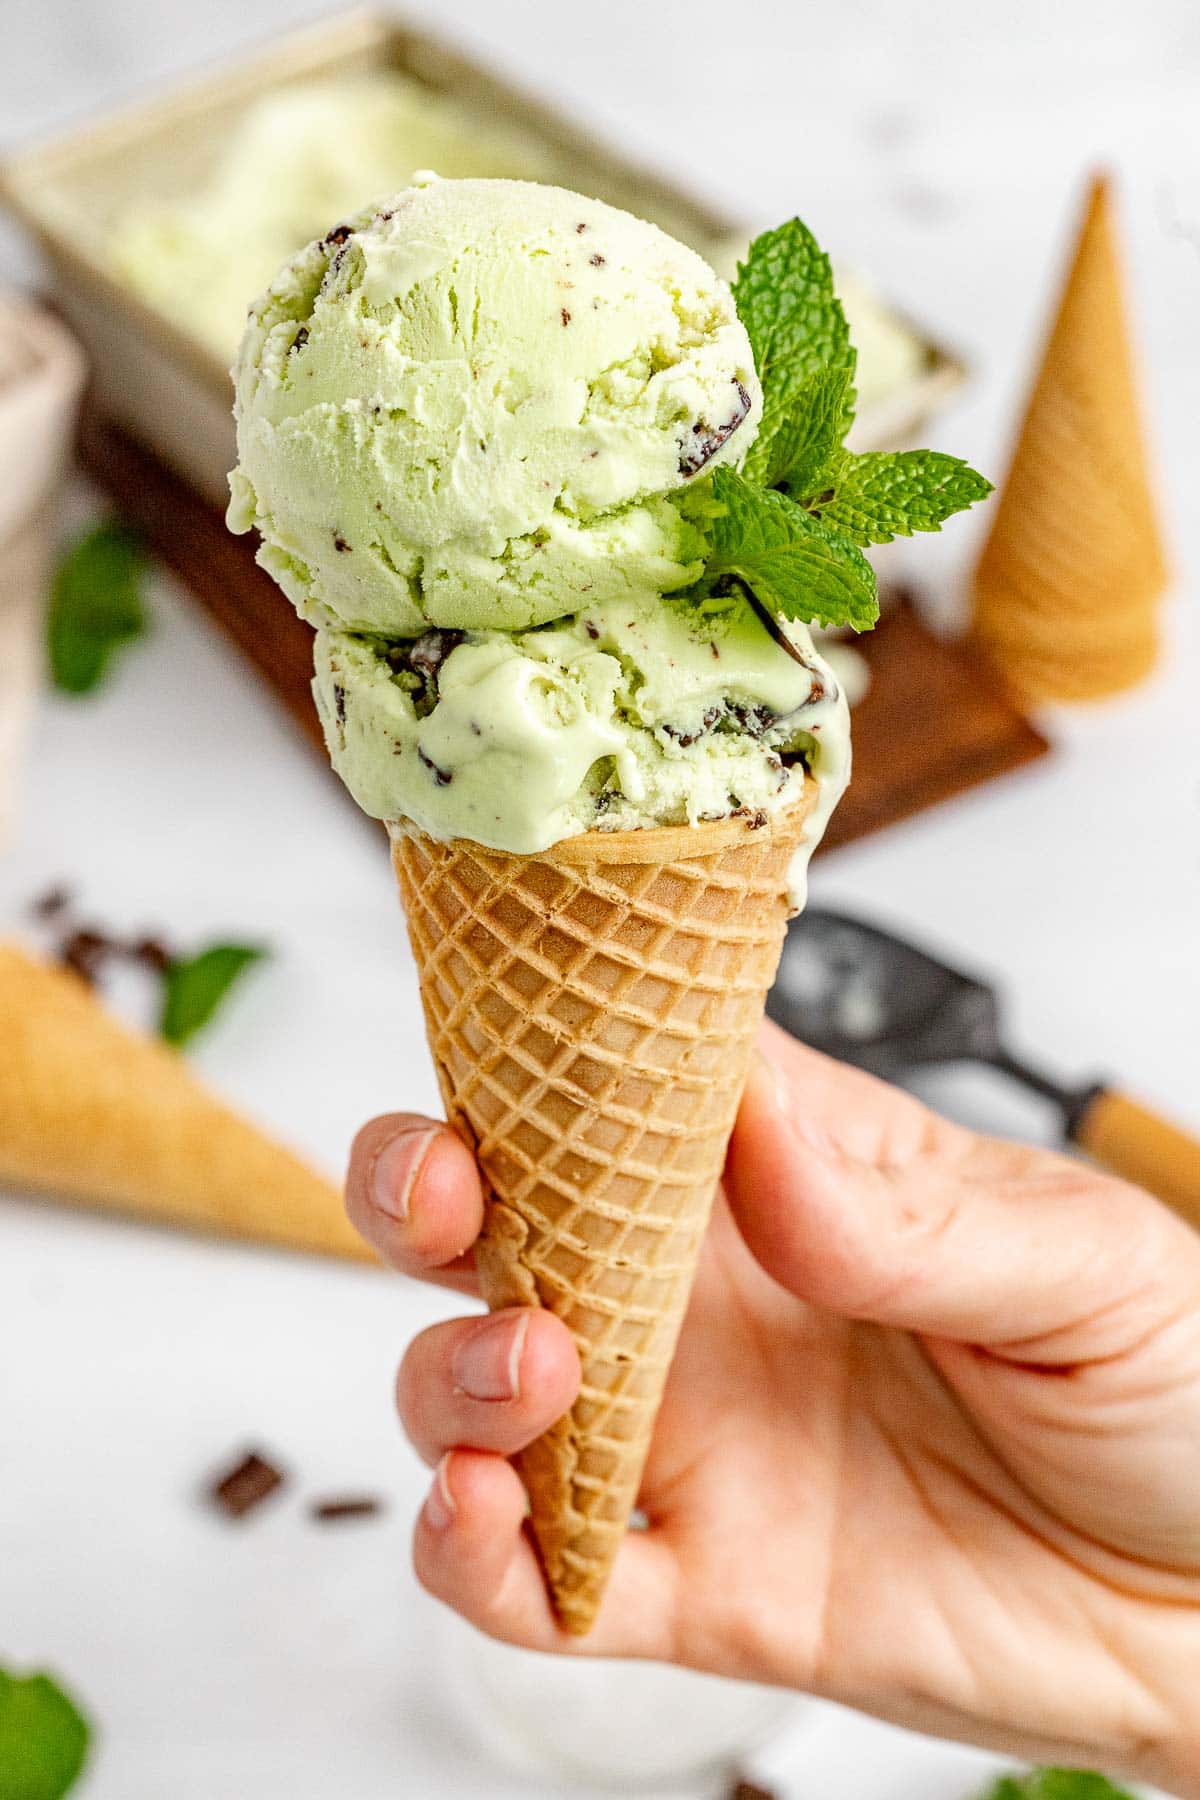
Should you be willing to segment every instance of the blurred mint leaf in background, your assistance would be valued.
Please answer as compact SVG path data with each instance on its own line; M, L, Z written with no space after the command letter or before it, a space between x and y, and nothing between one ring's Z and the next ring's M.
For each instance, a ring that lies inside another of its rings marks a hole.
M218 942L191 958L172 960L163 973L164 992L159 1028L162 1037L177 1048L183 1046L209 1022L243 972L269 954L261 947Z
M1129 1792L1114 1785L1103 1776L1092 1772L1053 1768L1032 1771L1025 1777L1005 1777L990 1790L983 1800L1135 1800Z
M826 492L807 494L789 477L783 485L825 524L858 544L880 544L918 532L938 531L946 519L988 496L993 486L960 458L928 449L890 453L844 454L824 472L820 485Z
M52 680L61 691L77 695L89 693L99 684L114 650L144 635L148 625L141 592L147 562L139 539L125 528L110 521L91 530L73 544L61 558L53 578L47 622L47 647Z
M879 614L874 571L856 545L828 530L783 493L757 487L727 467L715 471L711 489L720 509L709 523L711 548L703 583L711 587L729 576L741 581L756 601L776 618L811 621L828 626L848 625L857 631L870 628Z
M0 1669L0 1795L5 1800L62 1800L74 1784L84 1766L90 1737L89 1724L66 1693L45 1673L18 1678Z

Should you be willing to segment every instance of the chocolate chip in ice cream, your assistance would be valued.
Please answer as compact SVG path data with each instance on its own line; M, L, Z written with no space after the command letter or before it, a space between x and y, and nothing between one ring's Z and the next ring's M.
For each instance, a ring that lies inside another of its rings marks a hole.
M431 629L413 642L408 653L408 665L416 672L426 677L435 677L446 657L463 642L465 633L460 630Z
M743 383L739 380L734 382L737 398L734 410L728 420L716 427L702 420L692 424L690 436L682 441L680 447L679 470L686 477L698 473L742 424L751 409L751 397Z
M418 744L417 751L418 759L433 775L438 786L442 787L447 786L453 781L453 773L440 767L428 756Z
M699 741L701 737L711 731L721 717L722 707L712 706L706 710L698 728L693 730L668 724L663 725L662 730L677 742L681 748L689 748Z

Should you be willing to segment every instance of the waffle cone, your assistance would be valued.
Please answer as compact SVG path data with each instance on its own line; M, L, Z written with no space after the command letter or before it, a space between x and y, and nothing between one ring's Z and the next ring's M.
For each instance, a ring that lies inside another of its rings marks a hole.
M1128 331L1109 183L1100 176L1092 184L1078 241L974 582L973 636L1020 693L1037 698L1089 698L1131 685L1146 674L1157 656L1157 603L1168 578L1141 426L1134 361Z
M621 833L590 832L524 858L465 842L437 843L406 823L393 827L393 859L420 976L427 1030L448 1117L473 1142L489 1198L477 1258L485 1298L492 1308L526 1303L552 1309L572 1330L584 1370L579 1397L570 1412L518 1460L530 1500L532 1529L558 1617L575 1634L590 1629L636 1496L769 985L776 972L787 916L786 873L814 795L811 782L799 804L754 830L745 820Z
M368 1253L346 1220L336 1189L206 1090L180 1056L162 1043L128 1030L110 1015L82 980L66 969L40 961L10 942L0 950L0 1186L37 1189L62 1199L186 1227L314 1252L364 1259Z

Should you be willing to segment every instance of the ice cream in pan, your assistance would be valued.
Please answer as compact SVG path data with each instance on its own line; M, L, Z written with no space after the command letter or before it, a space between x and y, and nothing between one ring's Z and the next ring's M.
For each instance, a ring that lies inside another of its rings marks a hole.
M317 631L315 688L332 761L364 809L387 822L447 1114L476 1147L490 1196L478 1261L488 1303L551 1306L575 1334L584 1382L573 1411L522 1457L534 1535L562 1624L587 1630L630 1515L786 917L802 903L806 863L851 771L847 707L809 632L813 623L869 627L877 610L865 544L932 527L988 490L966 464L930 451L853 456L842 447L853 413L854 354L826 259L798 220L755 241L732 292L699 257L652 226L598 202L528 182L426 179L341 223L290 261L252 309L236 370L239 453L229 522L261 533L260 559Z

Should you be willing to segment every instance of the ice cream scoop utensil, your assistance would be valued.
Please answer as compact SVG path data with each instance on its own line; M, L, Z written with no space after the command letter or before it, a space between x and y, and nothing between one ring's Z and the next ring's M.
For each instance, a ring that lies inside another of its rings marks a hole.
M789 928L776 985L768 1001L768 1014L810 1046L893 1081L917 1067L966 1061L993 1066L1058 1106L1065 1138L1113 1172L1146 1187L1191 1223L1200 1228L1200 1142L1102 1080L1075 1086L1060 1081L1013 1054L1005 1043L1000 1003L995 987L940 960L917 946L854 917L812 907Z

